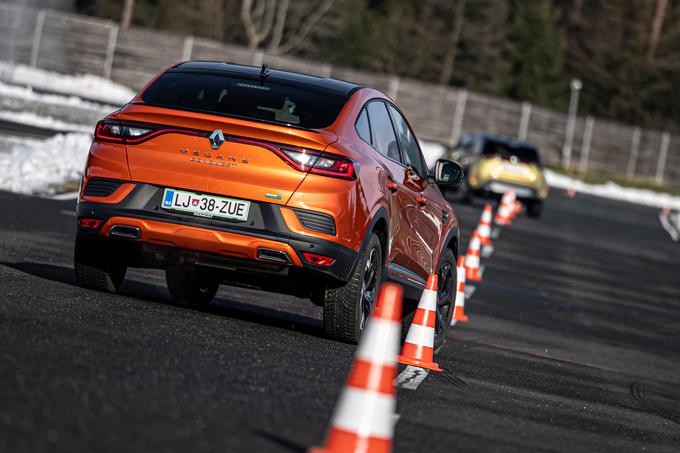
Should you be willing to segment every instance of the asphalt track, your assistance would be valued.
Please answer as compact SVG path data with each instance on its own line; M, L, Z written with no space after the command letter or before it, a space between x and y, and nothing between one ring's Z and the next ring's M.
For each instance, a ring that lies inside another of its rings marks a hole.
M73 203L0 193L0 452L299 452L320 443L349 368L355 347L323 338L319 309L304 300L223 286L213 307L206 313L171 306L162 273L131 271L120 295L107 295L75 287L72 269ZM485 261L485 279L465 308L471 322L454 328L438 359L446 373L430 373L416 390L399 389L395 452L581 451L588 452L680 452L680 244L672 242L661 226L655 209L578 195L572 200L555 190L539 222L522 216L501 233L493 256ZM482 207L455 205L466 239L479 217Z

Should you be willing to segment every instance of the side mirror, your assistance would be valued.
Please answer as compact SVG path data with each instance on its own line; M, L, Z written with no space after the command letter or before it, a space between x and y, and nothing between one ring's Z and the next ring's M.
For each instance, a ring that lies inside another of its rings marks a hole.
M464 174L464 169L459 163L444 159L440 159L435 163L434 172L434 178L437 185L442 186L447 186L451 187L459 185L462 182Z

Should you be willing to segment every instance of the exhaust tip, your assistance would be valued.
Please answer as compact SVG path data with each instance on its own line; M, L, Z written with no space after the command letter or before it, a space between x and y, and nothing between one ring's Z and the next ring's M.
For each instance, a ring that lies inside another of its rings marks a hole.
M284 252L272 249L264 248L259 248L257 252L257 258L263 260L267 261L280 263L285 264L293 264L288 254Z
M124 225L113 225L109 231L109 236L119 237L131 239L140 239L141 235L140 228L136 227Z

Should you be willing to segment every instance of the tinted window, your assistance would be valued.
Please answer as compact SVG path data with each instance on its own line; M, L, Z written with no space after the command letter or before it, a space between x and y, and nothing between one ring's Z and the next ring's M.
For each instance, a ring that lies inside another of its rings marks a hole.
M524 145L515 145L510 143L495 141L485 141L482 151L482 155L488 158L495 157L499 157L506 160L511 160L514 156L519 162L528 163L532 163L540 165L540 159L535 148Z
M427 171L421 157L420 151L416 139L402 115L392 106L390 104L388 107L394 123L397 133L399 142L404 155L405 163L410 164L418 175L423 176L427 176Z
M367 114L365 109L363 109L356 122L355 127L358 134L365 142L371 144L371 133Z
M396 161L400 161L400 159L397 141L391 121L384 103L379 101L375 101L368 104L368 113L370 121L371 129L373 133L373 144L378 151L385 156Z
M344 96L316 89L312 86L301 88L284 85L268 79L262 85L258 80L209 74L184 72L180 73L166 72L144 92L142 98L145 103L161 106L272 122L313 129L328 127L334 121L348 99Z

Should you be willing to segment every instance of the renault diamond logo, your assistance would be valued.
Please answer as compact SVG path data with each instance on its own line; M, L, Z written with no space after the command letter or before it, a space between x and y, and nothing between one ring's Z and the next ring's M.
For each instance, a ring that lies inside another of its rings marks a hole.
M216 150L220 148L221 145L225 142L225 138L221 130L218 129L213 132L209 137L209 139L212 149Z

